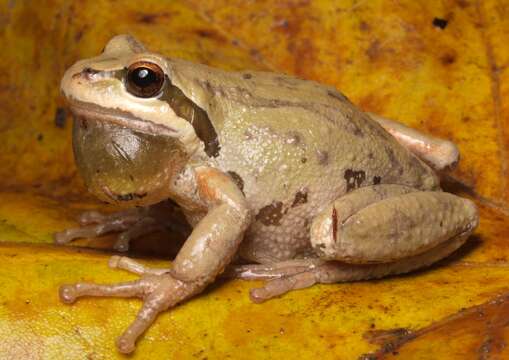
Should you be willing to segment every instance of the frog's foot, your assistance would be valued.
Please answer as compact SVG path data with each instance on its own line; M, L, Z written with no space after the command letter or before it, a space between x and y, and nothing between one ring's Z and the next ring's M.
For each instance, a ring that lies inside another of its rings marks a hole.
M102 214L96 211L91 211L83 213L79 219L80 227L76 228L67 229L54 235L55 244L66 244L78 238L93 238L111 232L120 231L117 241L114 245L114 249L121 251L127 251L131 240L161 229L163 225L157 222L155 218L151 217L145 209L132 209L124 211L118 212L111 214Z
M396 138L396 140L429 165L434 169L438 171L454 169L458 164L460 155L457 146L453 143L449 141L440 139L427 134L422 133L415 129L410 128L401 123L387 119L372 113L367 113L373 120L377 122L387 131Z
M247 280L269 280L297 274L317 267L325 262L324 260L313 258L315 259L294 259L275 263L265 264L232 265L228 267L222 275L222 277L231 278L237 278Z
M176 279L169 273L169 269L149 269L134 260L125 257L113 256L108 264L112 267L124 269L141 275L140 279L134 281L110 284L79 283L61 286L59 292L61 301L68 304L74 303L80 297L86 296L129 297L136 297L143 300L143 304L135 319L131 324L117 340L117 347L121 353L129 353L134 350L136 341L154 321L158 314L172 307L199 292L202 287L195 282L185 282Z
M380 278L385 276L404 273L428 266L449 255L460 247L465 241L469 234L463 233L420 254L401 259L390 263L366 264L352 264L336 261L327 261L315 259L305 260L295 260L274 264L269 266L263 265L244 265L228 270L228 274L247 280L268 280L263 287L250 289L250 297L253 302L260 303L291 291L306 288L319 283L324 284L355 281Z

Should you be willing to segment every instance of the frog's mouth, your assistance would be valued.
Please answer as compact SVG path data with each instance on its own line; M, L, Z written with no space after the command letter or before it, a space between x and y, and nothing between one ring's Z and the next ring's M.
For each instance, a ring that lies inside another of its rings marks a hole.
M156 124L148 120L145 120L135 116L131 113L117 108L107 108L94 104L70 98L68 98L68 101L71 111L76 118L83 118L88 120L105 121L122 126L150 135L164 135L174 137L177 133L176 129L160 124Z

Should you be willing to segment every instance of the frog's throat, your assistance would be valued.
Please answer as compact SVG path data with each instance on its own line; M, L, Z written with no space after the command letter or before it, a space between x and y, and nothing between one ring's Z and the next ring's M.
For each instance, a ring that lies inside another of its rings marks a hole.
M73 99L68 99L69 104L73 115L84 118L88 120L105 121L138 131L150 135L164 135L172 137L176 137L178 133L176 129L170 127L165 125L153 123L135 116L132 113L118 109L105 108L98 105Z

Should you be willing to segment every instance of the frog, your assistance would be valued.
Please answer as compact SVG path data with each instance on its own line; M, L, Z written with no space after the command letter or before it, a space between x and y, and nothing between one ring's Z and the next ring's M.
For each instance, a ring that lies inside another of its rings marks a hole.
M460 158L455 143L416 130L396 121L362 111L334 87L280 73L257 71L227 71L152 52L131 35L117 35L108 42L101 54L75 63L65 73L61 81L61 90L73 114L73 149L77 167L89 191L100 200L128 208L115 214L83 213L81 227L64 230L55 235L56 243L65 244L79 237L97 236L110 231L122 231L117 249L125 252L131 240L157 228L159 223L149 210L169 199L182 213L192 230L168 268L151 268L130 257L117 254L111 257L108 264L112 268L131 272L139 276L138 280L111 284L81 282L62 285L59 290L60 299L69 305L84 296L133 297L143 301L137 316L115 343L122 354L134 352L137 341L161 313L197 296L219 277L264 281L248 293L256 304L311 285L368 280L406 273L429 266L453 253L465 243L479 223L478 209L472 200L442 191L439 175L454 168Z

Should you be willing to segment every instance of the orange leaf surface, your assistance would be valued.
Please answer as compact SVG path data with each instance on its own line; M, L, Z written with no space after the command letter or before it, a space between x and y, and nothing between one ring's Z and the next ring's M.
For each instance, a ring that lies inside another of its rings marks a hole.
M481 225L469 242L452 257L422 272L375 281L316 286L258 305L249 302L247 291L257 283L220 280L204 294L160 316L140 341L132 358L287 358L297 353L303 358L348 359L400 358L405 359L500 359L508 357L509 285L509 74L509 3L504 0L386 1L344 0L227 1L223 0L126 1L100 0L27 2L0 0L0 43L4 50L0 62L0 299L0 359L119 358L113 342L134 317L140 304L138 300L86 298L69 307L58 300L57 288L62 283L80 281L110 282L134 279L132 275L107 268L114 236L81 240L68 247L52 245L52 233L76 225L75 217L83 210L98 209L112 211L88 195L74 165L71 146L70 117L59 94L59 81L65 69L78 59L98 54L109 38L118 33L131 33L155 51L227 69L252 69L284 72L334 85L365 110L395 119L429 133L455 141L463 155L458 169L448 177L446 188L474 199L481 208ZM172 234L160 233L135 241L131 255L144 258L148 265L159 266L175 252Z

